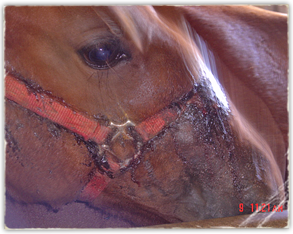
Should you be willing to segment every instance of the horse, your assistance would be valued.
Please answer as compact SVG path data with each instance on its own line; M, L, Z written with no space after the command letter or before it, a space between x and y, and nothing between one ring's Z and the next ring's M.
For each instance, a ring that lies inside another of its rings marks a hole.
M162 224L186 222L235 216L252 213L254 206L264 204L265 211L279 211L286 208L288 198L287 189L288 112L287 108L288 64L287 16L250 6L28 6L7 6L5 10L5 76L6 204L5 225L10 228L69 228L142 227Z

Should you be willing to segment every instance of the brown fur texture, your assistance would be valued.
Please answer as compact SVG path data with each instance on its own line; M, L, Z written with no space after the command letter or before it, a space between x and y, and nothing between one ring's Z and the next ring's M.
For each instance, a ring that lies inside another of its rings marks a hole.
M39 116L9 100L5 100L6 172L6 225L11 228L46 228L51 227L72 228L134 227L233 216L250 212L250 203L262 203L279 204L285 197L283 184L286 180L286 155L288 147L287 78L288 61L287 20L285 16L245 6L167 7L135 7L131 8L99 7L14 7L5 7L6 30L5 35L5 71L49 92L82 113L119 125L129 120L134 124L138 124L167 106L180 100L193 89L196 94L178 119L144 145L142 155L126 169L116 174L101 194L94 200L84 199L80 194L97 169L89 149L89 143L61 126ZM199 61L200 55L198 50L192 51L194 45L188 30L194 30L204 39L215 56L220 80L230 104L229 112L211 95L210 83L201 80ZM107 69L94 69L87 65L80 53L81 48L113 39L117 40L126 57ZM110 146L123 158L130 151L125 134L116 139ZM244 203L244 212L239 212L239 203Z

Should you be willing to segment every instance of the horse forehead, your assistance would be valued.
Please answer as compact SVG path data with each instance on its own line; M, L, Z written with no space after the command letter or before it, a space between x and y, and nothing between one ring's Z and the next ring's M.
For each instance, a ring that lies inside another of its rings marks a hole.
M9 26L16 26L17 24L21 25L22 31L33 31L36 33L48 33L51 35L60 35L64 36L68 33L68 37L78 35L93 29L104 29L108 27L106 25L93 8L89 7L71 6L64 6L62 7L7 7L6 12L6 20Z
M122 21L114 7L98 6L93 7L87 6L51 6L32 7L28 6L24 7L18 7L10 6L5 9L7 29L14 28L18 31L18 37L23 37L25 42L28 34L38 35L37 40L44 42L46 41L46 37L51 40L62 41L78 46L78 44L85 40L90 41L92 37L96 37L100 31L107 31L119 36L125 35L125 33L131 34L129 39L134 42L134 31L128 30L124 33L127 20ZM142 6L130 6L132 7L124 6L122 7L118 7L118 11L127 19L133 18L135 26L141 30L138 31L144 35L141 37L149 37L152 30L156 29L156 34L158 34L162 31L161 24L153 20L158 12L169 20L174 20L176 11L172 8L167 7L168 11L164 10L166 8L158 8L154 9L150 7ZM173 18L170 18L170 12L172 12Z

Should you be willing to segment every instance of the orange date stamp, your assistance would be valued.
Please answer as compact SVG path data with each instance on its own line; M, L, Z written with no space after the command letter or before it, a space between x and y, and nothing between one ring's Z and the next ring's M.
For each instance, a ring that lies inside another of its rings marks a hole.
M278 206L264 203L260 204L256 203L256 204L251 203L250 206L251 212L256 212L254 211L261 212L283 212L283 205L280 205ZM243 212L244 211L244 207L243 203L240 203L239 206L239 212Z

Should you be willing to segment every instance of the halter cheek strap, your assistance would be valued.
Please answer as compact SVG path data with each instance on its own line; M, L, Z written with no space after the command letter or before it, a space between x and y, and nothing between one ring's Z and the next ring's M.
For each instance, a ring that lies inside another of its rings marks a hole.
M116 127L103 125L98 122L94 119L81 113L75 111L70 108L64 103L49 95L44 92L31 92L24 82L10 74L7 74L5 78L5 97L17 103L23 107L32 111L39 115L52 121L58 124L83 137L86 141L90 140L94 141L99 145L104 145L109 135L114 132ZM172 122L175 121L178 116L178 111L173 108L166 108L135 126L135 130L142 140L141 144L143 144L151 139L160 133L162 129ZM92 199L96 198L103 190L111 180L108 176L96 173L83 190L81 197ZM120 169L120 165L109 157L108 162L110 169L107 170L117 171Z
M105 140L111 129L101 125L97 122L92 119L88 118L81 114L72 110L65 105L59 102L54 100L47 95L43 93L36 93L30 92L25 84L19 80L8 74L5 79L5 97L10 100L14 101L23 107L30 110L43 117L49 119L54 122L61 125L66 128L82 136L86 141L90 139L94 140L97 144L102 144Z

